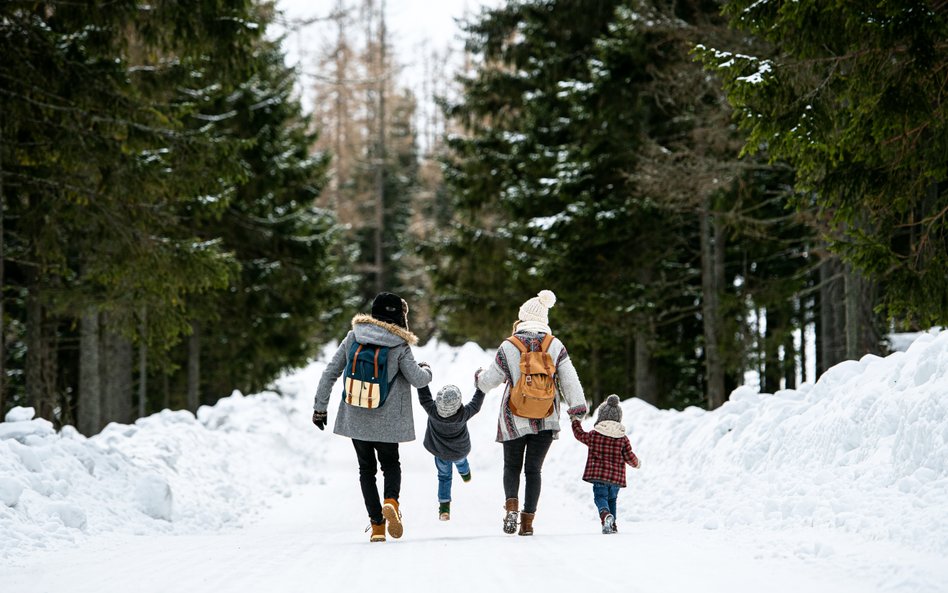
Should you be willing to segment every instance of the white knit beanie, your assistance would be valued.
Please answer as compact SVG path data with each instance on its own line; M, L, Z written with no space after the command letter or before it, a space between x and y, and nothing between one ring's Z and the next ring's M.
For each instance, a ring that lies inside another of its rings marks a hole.
M556 296L551 290L541 290L537 296L526 301L520 308L518 317L520 321L529 322L537 322L545 325L549 325L548 313L549 309L553 307L556 301Z

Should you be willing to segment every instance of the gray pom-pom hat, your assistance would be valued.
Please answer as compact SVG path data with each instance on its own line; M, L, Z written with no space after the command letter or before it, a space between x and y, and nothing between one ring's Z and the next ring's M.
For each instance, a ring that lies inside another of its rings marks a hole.
M600 405L597 411L596 424L605 421L613 421L618 423L622 423L622 410L620 406L620 398L615 394L609 395L604 403Z
M435 401L438 414L442 417L446 418L452 416L461 408L462 402L462 395L459 388L453 385L446 385L440 389L436 396Z

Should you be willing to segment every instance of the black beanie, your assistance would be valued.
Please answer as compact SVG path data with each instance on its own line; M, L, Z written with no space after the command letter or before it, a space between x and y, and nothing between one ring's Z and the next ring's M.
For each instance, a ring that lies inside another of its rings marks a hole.
M391 323L403 328L408 329L407 318L408 307L406 302L400 297L392 293L382 292L377 295L373 301L371 314L373 318L383 322Z

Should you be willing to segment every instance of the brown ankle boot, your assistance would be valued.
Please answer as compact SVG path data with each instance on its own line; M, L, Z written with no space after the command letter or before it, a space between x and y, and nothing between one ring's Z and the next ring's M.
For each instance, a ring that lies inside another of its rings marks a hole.
M385 531L385 522L377 524L373 523L370 526L371 529L370 542L386 542Z
M517 518L519 507L518 499L514 498L507 498L505 504L505 516L503 522L503 531L508 534L515 534L517 527Z
M523 536L533 536L533 525L532 525L535 513L520 512L520 529L518 535Z
M403 526L397 500L386 498L382 507L382 514L386 521L389 535L396 540L403 535Z

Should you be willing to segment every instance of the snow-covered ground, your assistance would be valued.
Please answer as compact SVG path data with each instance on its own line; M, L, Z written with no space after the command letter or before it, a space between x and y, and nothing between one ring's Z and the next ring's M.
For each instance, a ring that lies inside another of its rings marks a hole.
M659 411L636 399L624 401L625 423L643 468L629 473L630 486L619 494L619 535L600 536L590 486L580 481L586 450L567 433L554 444L544 468L544 486L532 539L502 534L501 448L494 440L498 393L489 394L482 413L471 420L473 482L455 481L451 522L438 522L434 463L419 441L424 429L423 412L416 406L417 441L402 446L404 538L369 545L354 456L349 440L316 430L309 421L312 395L324 362L319 361L277 382L276 393L230 397L197 413L164 411L129 426L113 425L89 440L69 428L59 433L21 408L0 424L0 581L2 592L257 591L484 589L543 588L562 590L586 585L608 591L675 592L715 591L948 592L948 332L922 334L905 352L844 363L828 371L816 385L766 396L739 389L720 410ZM489 363L491 354L471 344L457 349L433 342L416 350L416 357L433 365L435 389L450 381L471 393L475 368Z

